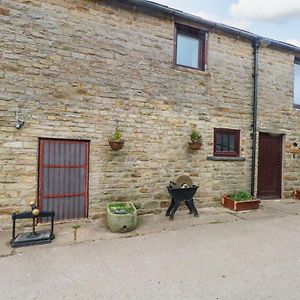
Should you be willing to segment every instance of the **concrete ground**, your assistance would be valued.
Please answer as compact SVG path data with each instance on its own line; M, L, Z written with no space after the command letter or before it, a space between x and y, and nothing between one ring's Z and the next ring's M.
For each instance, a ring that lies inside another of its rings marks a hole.
M300 240L297 236L300 232L300 201L290 200L264 201L261 208L256 211L235 213L223 208L207 208L199 210L200 218L188 216L186 210L179 211L172 222L162 215L141 216L137 230L127 234L112 234L107 230L102 222L78 222L77 239L75 244L72 226L76 223L58 224L55 228L56 238L51 244L13 249L8 246L10 232L0 232L0 299L159 299L271 299L300 299Z

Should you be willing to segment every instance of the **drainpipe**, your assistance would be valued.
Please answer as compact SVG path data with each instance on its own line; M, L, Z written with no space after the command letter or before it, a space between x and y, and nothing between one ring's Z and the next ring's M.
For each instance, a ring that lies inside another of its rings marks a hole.
M261 41L257 40L253 42L253 44L254 64L253 83L253 113L252 134L252 156L251 177L251 192L252 196L254 196L255 190L255 185L256 163L256 155L257 133L257 109L258 87L258 62L259 54L260 42Z

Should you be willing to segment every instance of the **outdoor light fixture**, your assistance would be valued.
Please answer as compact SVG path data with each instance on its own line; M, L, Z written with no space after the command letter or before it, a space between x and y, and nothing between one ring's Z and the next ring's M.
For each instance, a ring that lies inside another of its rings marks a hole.
M15 126L18 130L19 129L23 126L24 123L25 122L19 119L17 119L16 122Z
M300 151L300 150L298 146L298 143L294 142L293 145L293 147L292 145L290 151L292 154L293 158L295 158L298 153L299 155Z
M24 121L19 118L19 107L17 107L16 116L16 121L15 125L16 129L19 129L23 126L24 122Z

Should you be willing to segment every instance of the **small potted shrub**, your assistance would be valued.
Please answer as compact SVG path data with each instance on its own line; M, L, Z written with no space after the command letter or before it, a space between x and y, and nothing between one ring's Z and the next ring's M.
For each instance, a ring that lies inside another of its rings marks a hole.
M107 227L113 232L117 232L122 233L130 231L135 229L137 225L137 211L135 207L132 202L111 202L107 204L107 213L106 217L107 221Z
M108 142L112 150L116 151L122 149L124 145L124 141L121 137L121 135L120 131L116 130L113 135L113 136Z
M195 129L193 129L190 135L191 142L190 140L189 145L190 149L194 150L198 150L201 149L202 143L202 139L201 135L199 131Z
M222 198L222 204L223 206L232 210L237 211L249 210L258 209L260 204L260 200L256 199L253 199L252 195L249 192L243 191L236 193L227 196L223 195Z

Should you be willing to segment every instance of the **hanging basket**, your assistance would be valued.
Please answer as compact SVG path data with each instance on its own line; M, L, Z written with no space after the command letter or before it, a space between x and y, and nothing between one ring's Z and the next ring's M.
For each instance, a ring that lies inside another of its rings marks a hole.
M117 142L113 140L109 140L108 142L112 150L117 151L123 148L124 144L124 140L119 140L121 141Z
M200 150L202 146L202 142L189 142L189 148L193 150Z

